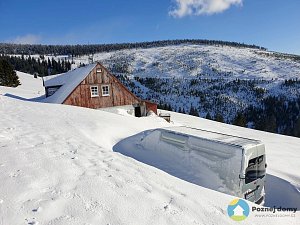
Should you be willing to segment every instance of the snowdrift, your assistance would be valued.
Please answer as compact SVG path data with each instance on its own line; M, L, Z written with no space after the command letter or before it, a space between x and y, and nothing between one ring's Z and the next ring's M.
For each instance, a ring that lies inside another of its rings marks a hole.
M0 224L6 225L33 224L59 225L94 224L212 224L216 225L237 224L228 217L226 210L229 203L234 197L193 184L168 174L163 171L113 151L113 147L125 139L146 131L170 126L170 124L156 117L140 118L129 117L106 112L69 106L31 102L8 97L7 93L27 99L40 96L37 90L31 85L31 91L23 85L15 89L0 87L0 212ZM299 153L300 140L296 138L286 137L227 125L175 113L171 113L172 119L178 124L186 125L191 124L200 128L220 131L224 133L236 134L262 140L266 143L269 167L268 171L271 175L284 181L280 183L278 192L284 190L284 199L288 199L290 192L297 204L297 190L300 186L299 170L300 151ZM295 218L288 218L256 217L252 213L242 224L298 224L299 211ZM277 180L271 179L268 188L277 187ZM291 187L294 192L290 191L287 187Z
M239 173L241 169L243 157L241 149L236 147L234 148L215 143L215 147L220 151L213 151L208 148L204 149L199 149L198 146L203 146L202 140L192 136L181 136L182 140L182 144L173 142L171 143L162 139L168 130L166 129L157 129L142 133L126 139L117 144L114 148L114 150L128 156L135 158L135 159L160 169L170 174L179 178L207 188L234 195L240 193L239 186L238 187L239 181L237 172ZM210 143L203 143L210 147ZM178 140L179 134L178 136L173 138Z

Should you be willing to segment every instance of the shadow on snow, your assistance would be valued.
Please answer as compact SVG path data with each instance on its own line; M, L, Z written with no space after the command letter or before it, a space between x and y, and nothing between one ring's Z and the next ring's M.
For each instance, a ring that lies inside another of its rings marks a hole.
M45 98L45 95L39 96L40 97L30 98L26 98L11 94L7 93L5 94L4 95L4 96L20 100L27 101L31 101L36 102L34 101L39 101Z
M171 154L165 154L163 149L156 149L153 151L145 151L140 143L147 135L154 130L148 130L143 132L127 138L120 141L113 147L113 151L117 152L141 162L159 169L169 174L178 178L194 184L208 188L206 185L202 185L200 180L198 174L193 171L188 171L190 168L177 158ZM298 212L300 209L300 192L292 184L285 180L281 178L268 174L267 173L266 182L266 187L265 206L270 207L286 207L297 208ZM171 162L171 166L166 163L164 162Z

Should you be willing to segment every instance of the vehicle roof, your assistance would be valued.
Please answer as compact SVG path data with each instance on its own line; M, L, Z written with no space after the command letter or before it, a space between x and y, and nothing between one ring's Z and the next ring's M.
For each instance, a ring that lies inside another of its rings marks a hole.
M173 127L163 128L163 130L179 133L186 135L188 135L199 138L212 141L213 142L221 143L238 147L239 147L245 148L244 149L263 144L262 143L262 142L258 140L242 137L231 135L215 132L192 127L182 126L175 126L177 127Z

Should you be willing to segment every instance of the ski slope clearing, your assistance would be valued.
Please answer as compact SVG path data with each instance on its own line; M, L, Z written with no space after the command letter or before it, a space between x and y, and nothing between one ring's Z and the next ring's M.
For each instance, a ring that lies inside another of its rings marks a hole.
M268 167L268 173L274 177L285 181L281 184L276 182L268 184L287 196L291 193L281 189L285 182L295 189L300 187L299 166L300 153L298 147L300 143L299 139L277 135L231 126L184 115L172 113L174 124L170 124L159 118L155 117L136 118L102 111L61 105L50 104L19 100L3 94L6 88L0 87L0 125L0 221L0 225L38 224L57 225L76 224L200 224L237 224L228 217L226 210L229 203L234 197L195 185L168 174L163 171L113 151L113 149L118 143L144 131L159 128L182 124L259 139L266 143ZM299 224L299 211L295 218L289 217L257 217L252 213L242 224ZM21 85L15 89L13 94L22 98L28 98L28 92L25 86Z
M113 72L128 73L134 76L145 77L193 78L199 75L201 78L248 79L282 80L287 79L299 78L300 70L300 62L287 58L280 57L280 53L276 54L272 52L254 49L244 48L238 48L226 46L193 45L188 44L182 45L161 47L157 47L146 49L135 49L115 51L107 53L99 53L94 55L94 60L98 60L110 68ZM88 56L84 56L74 60L77 64L82 63L88 64Z

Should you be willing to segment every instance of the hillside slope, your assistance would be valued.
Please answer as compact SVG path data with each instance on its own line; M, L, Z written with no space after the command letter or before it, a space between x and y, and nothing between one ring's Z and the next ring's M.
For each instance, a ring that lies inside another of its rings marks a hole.
M295 78L300 78L300 62L287 57L285 58L283 54L254 49L223 46L191 45L184 45L161 47L146 49L138 49L124 50L107 53L94 54L94 60L99 60L116 71L123 72L128 72L135 76L142 77L150 77L193 78L196 76L203 78L250 79L281 80ZM84 58L81 58L81 62L84 62ZM115 63L115 67L111 66Z
M271 52L264 49L243 45L227 45L223 42L213 42L216 44L207 45L202 42L181 42L167 41L160 45L137 45L123 46L124 50L113 51L114 48L105 50L107 46L101 52L93 55L94 61L100 61L114 74L133 92L139 97L157 102L162 108L203 117L211 118L231 124L235 124L266 131L300 137L300 56ZM65 61L74 62L79 66L90 63L90 55L75 57L71 55L52 55L31 55L32 58L49 61L47 70L53 72L57 69L50 63L53 57L58 61ZM67 52L68 46L59 46ZM77 67L72 64L72 68ZM88 48L93 46L84 46Z
M36 100L44 97L45 91L43 84L42 78L38 77L39 78L34 78L34 76L30 74L17 71L16 70L17 75L19 78L21 85L16 88L15 88L0 86L0 95L7 95L13 98L21 99L26 100Z
M262 130L291 135L295 135L296 125L300 111L300 57L293 57L284 54L249 48L240 48L220 45L216 46L183 44L175 46L157 47L146 49L134 49L95 54L93 59L101 62L127 86L131 90L137 95L143 98L158 102L161 106L166 106L174 111L197 114L204 118L208 113L214 119L220 114L226 123L233 123L239 112L244 114L247 127L254 127ZM75 58L76 63L88 63L88 56ZM273 115L271 119L270 111Z
M113 151L113 147L120 141L145 130L169 126L171 125L158 117L136 118L130 117L94 110L69 106L45 104L14 99L9 96L0 95L0 109L1 115L0 144L0 224L57 224L191 224L237 224L227 216L226 207L234 197L217 192L183 181L164 172ZM285 198L289 199L289 193L296 198L300 186L299 167L300 152L298 147L300 143L299 139L277 135L231 126L180 114L172 113L173 125L185 124L216 131L235 134L259 139L266 143L268 162L269 166L268 173L284 181L279 187L286 192L281 200ZM298 224L298 219L289 217L277 218L267 217L263 218L250 214L249 218L242 223L247 224ZM29 87L21 86L13 90L15 95L24 98ZM276 189L277 179L269 184L269 190ZM1 93L7 89L0 86ZM285 187L293 187L292 192Z

